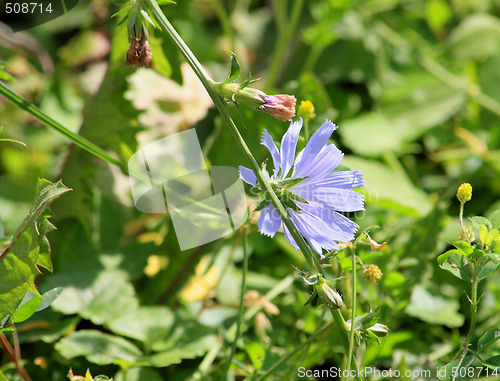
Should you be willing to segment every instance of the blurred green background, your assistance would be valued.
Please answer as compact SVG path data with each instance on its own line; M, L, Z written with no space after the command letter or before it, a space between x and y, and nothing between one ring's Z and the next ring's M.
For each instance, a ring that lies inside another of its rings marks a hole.
M253 86L272 94L288 93L314 104L317 117L309 123L313 132L328 118L340 126L331 139L345 153L344 166L364 172L366 212L351 216L363 228L376 225L372 238L389 243L378 253L362 248L359 254L365 264L377 264L384 274L378 285L359 282L360 313L380 306L380 321L392 330L379 344L361 345L357 361L366 366L403 369L433 369L452 358L469 326L468 285L440 269L434 259L459 237L457 187L467 181L474 189L464 215L489 215L500 206L500 0L360 1L350 0L268 1L178 0L177 4L162 7L166 15L215 80L223 80L230 69L226 48L236 53L243 72L262 79ZM51 309L45 310L18 327L27 370L37 380L62 380L71 365L77 375L87 369L123 380L183 380L200 371L205 379L216 379L224 365L227 342L206 370L200 361L235 321L241 278L241 232L196 249L181 252L168 216L142 214L133 207L127 177L111 166L91 156L0 97L0 138L16 139L27 145L0 141L0 222L5 236L13 233L30 208L38 177L59 180L74 190L54 202L52 221L59 229L49 235L55 272L40 276L39 289L66 287ZM135 69L125 66L125 55L129 45L126 23L117 26L120 16L110 18L120 7L106 0L81 1L67 14L30 30L14 33L0 23L0 60L6 73L16 79L6 84L56 120L126 162L139 146L161 137L193 127L202 141L205 156L211 165L248 166L202 88L170 41L164 39L159 31L149 28L153 67ZM262 309L260 317L250 318L237 352L236 379L242 379L257 369L265 370L328 320L328 316L303 305L308 296L306 287L292 281L272 302L280 311L279 315L259 297L252 302ZM257 213L252 214L249 227L250 274L248 287L264 294L306 263L280 233L274 240L258 234L256 224ZM294 380L300 364L309 368L340 365L342 351L334 330L329 330L300 355L287 362L269 379ZM289 125L265 114L241 108L246 127L240 131L259 163L269 155L259 141L264 127L279 141ZM500 277L496 273L481 284L482 299L479 311L478 334L500 323ZM4 354L0 368L14 380L18 376ZM336 285L349 302L348 278ZM332 266L331 279L342 266L341 258ZM500 354L500 344L490 346L490 354ZM240 121L236 108L230 105L231 116Z

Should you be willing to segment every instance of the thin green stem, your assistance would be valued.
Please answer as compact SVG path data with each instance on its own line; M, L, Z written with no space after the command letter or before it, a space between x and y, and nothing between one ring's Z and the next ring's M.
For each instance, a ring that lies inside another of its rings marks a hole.
M264 373L258 377L255 381L262 381L266 379L270 375L280 366L287 361L297 353L305 347L311 344L316 338L318 336L334 325L334 322L330 322L313 333L309 338L299 345L293 350L283 357L278 361Z
M75 144L91 154L107 162L118 166L123 172L127 174L129 173L127 165L109 154L88 140L74 133L44 113L34 105L23 98L11 89L4 83L0 80L0 94L15 105L24 110L41 122L60 133Z
M102 160L118 167L126 174L134 177L139 180L155 186L159 186L159 184L145 174L133 168L129 168L127 164L112 156L98 146L79 135L73 132L50 117L34 105L16 93L0 80L0 94L17 106L30 114L39 121L64 136L72 142L92 155ZM199 206L212 213L219 214L221 210L202 204ZM196 201L187 196L180 194L175 195L189 203Z
M352 266L352 297L351 316L350 339L349 338L350 343L347 358L347 362L348 372L351 368L351 362L354 358L353 353L354 355L355 343L355 328L356 306L357 280L356 273L356 261L355 248L351 246ZM357 374L358 370L357 367L354 369Z
M243 229L243 239L242 241L244 258L243 259L242 280L241 285L240 302L237 320L237 324L236 331L232 346L226 364L221 380L225 380L234 356L237 346L237 342L241 334L243 321L244 309L244 305L246 290L246 276L248 269L248 258L247 235L247 229L245 226Z
M466 355L473 335L475 330L476 325L477 309L478 304L477 295L478 279L479 265L476 259L473 262L473 271L471 283L471 300L470 298L471 305L471 319L470 328L465 341L463 345L463 350L456 368L460 370L461 366ZM452 377L452 381L454 381L460 372L456 372Z
M330 309L333 318L337 327L340 339L342 344L344 348L345 353L349 353L350 344L349 337L345 321L339 309ZM350 362L350 367L354 369L358 369L357 365L356 360L353 356ZM356 371L354 379L357 380L361 380L361 379Z
M235 41L233 29L232 30L230 19L227 12L222 3L221 0L210 0L216 14L220 22L225 36L229 37L230 45L230 50L233 51L235 50Z
M290 18L286 20L286 8L281 0L275 0L273 3L275 11L275 15L277 27L277 42L274 50L275 52L266 81L266 87L273 87L277 79L279 73L283 66L283 61L291 39L293 36L302 12L304 0L295 0L293 3L293 7Z
M304 256L313 273L324 273L316 257L311 248L305 241L291 220L286 210L280 202L271 186L264 176L258 164L241 135L237 127L228 112L221 98L215 92L212 87L216 85L203 68L195 56L170 23L161 10L156 0L146 0L154 16L161 27L163 32L167 34L180 51L186 60L200 80L226 123L237 144L249 162L253 170L262 189L269 194L271 201L276 209L284 224L288 229Z

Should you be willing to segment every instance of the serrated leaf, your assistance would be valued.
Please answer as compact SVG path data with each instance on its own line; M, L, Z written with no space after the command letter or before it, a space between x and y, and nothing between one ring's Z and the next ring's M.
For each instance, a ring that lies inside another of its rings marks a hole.
M0 320L8 314L12 314L19 305L28 291L40 297L34 283L35 277L41 273L37 266L42 266L51 270L50 257L50 247L45 234L54 229L53 225L46 220L49 215L46 211L49 206L57 197L70 190L59 181L55 184L43 179L38 179L36 195L32 208L14 235L9 245L0 255Z
M141 356L141 352L135 345L121 337L117 337L94 330L80 330L59 341L55 346L56 350L65 358L72 359L79 356L84 356L90 362L101 365L113 364L118 361L125 362L131 364L138 360Z

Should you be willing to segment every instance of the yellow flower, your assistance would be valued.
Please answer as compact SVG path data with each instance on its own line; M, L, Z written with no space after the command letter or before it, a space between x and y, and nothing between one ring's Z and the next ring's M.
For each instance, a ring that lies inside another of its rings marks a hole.
M456 197L462 203L464 203L470 200L471 200L472 192L472 186L468 183L464 183L459 186Z

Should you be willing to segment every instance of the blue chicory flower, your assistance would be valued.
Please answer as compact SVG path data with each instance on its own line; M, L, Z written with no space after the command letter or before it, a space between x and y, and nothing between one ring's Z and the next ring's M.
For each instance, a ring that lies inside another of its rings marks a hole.
M329 251L338 249L337 241L347 242L352 240L359 226L339 212L350 212L364 210L364 195L351 190L364 185L362 172L356 171L345 171L333 172L340 164L344 155L334 144L328 144L329 138L338 127L328 120L313 134L302 151L295 157L296 148L302 124L302 118L297 122L292 122L288 130L283 137L279 151L268 131L264 130L261 143L268 148L273 160L273 174L269 177L270 183L285 206L291 219L301 234L323 258L323 249ZM264 205L258 222L259 232L272 238L282 226L286 238L294 247L299 248L290 233L282 221L275 207L264 199ZM256 188L257 180L254 171L240 165L240 178Z

